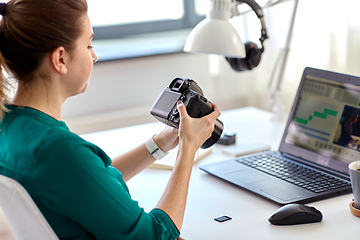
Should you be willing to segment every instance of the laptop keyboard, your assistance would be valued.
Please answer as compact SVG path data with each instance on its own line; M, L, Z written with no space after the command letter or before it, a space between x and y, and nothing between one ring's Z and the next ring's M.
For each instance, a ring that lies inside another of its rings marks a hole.
M352 185L348 182L324 173L315 170L299 164L281 158L270 153L261 153L261 154L244 157L237 159L238 162L284 180L288 182L313 192L318 193L338 188L346 187Z

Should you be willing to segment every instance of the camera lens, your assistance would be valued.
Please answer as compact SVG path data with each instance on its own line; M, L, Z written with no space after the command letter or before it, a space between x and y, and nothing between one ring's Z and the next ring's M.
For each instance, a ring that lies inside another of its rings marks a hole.
M208 148L215 144L220 138L221 135L223 131L223 122L218 119L217 119L214 126L214 130L210 138L205 141L201 147L203 149Z

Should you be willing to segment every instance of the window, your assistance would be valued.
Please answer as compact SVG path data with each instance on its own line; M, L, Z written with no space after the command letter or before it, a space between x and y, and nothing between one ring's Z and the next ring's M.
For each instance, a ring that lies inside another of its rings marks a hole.
M182 52L185 41L192 28L204 18L210 5L210 0L136 0L88 0L89 8L89 16L95 33L94 44L99 61L163 54ZM256 0L260 5L270 0Z
M101 4L97 4L98 0L88 0L89 6L89 14L91 17L93 26L99 27L113 25L127 24L143 22L167 20L176 20L182 18L184 14L183 0L174 0L170 1L166 0L157 0L153 1L143 0L138 1L112 0L102 0Z
M209 0L139 0L135 1L129 0L88 0L89 8L89 14L95 33L95 39L112 39L121 38L133 35L139 34L159 32L188 28L192 28L206 16L202 15L204 11L199 11L203 6L208 4Z

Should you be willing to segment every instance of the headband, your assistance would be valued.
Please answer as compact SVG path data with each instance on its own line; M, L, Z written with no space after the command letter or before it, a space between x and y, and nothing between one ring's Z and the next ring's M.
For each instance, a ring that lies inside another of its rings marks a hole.
M1 2L0 5L0 15L3 15L4 17L6 10L7 4L5 2Z

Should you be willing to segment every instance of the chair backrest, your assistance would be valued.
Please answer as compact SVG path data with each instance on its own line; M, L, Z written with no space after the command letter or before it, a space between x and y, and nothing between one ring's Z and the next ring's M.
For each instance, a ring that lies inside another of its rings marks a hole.
M42 240L52 240L59 239L36 205L31 197L22 185L13 179L2 175L0 175L0 206L6 218L16 240L27 240L31 239Z

